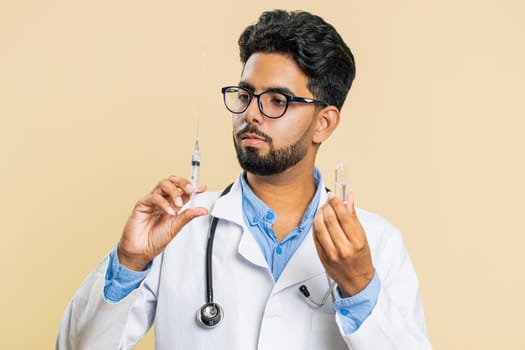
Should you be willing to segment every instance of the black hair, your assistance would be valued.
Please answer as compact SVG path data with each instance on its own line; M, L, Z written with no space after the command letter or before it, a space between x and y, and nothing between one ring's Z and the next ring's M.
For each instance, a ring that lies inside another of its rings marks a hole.
M297 11L289 12L281 10L263 12L257 23L247 27L241 35L238 42L240 50L241 63L245 64L251 55L258 52L267 53L279 53L291 56L308 78L308 88L315 98L322 100L341 109L355 76L355 64L352 52L332 25L328 24L320 17L304 11Z

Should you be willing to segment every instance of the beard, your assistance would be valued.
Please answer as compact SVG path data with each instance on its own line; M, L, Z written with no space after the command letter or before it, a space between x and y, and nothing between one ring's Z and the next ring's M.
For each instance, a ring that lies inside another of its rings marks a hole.
M282 148L276 150L273 144L272 138L258 130L253 126L248 126L237 133L237 139L234 135L234 143L238 160L242 169L255 175L264 176L272 175L281 173L295 165L304 158L308 150L306 138L302 137L293 143ZM237 141L240 135L246 133L252 133L264 138L269 145L270 149L267 155L259 155L260 150L255 147L247 147L243 150Z

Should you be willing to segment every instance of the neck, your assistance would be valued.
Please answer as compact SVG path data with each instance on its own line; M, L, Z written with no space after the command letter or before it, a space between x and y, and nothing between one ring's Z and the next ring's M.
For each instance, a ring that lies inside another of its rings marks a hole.
M313 175L314 167L313 162L307 165L301 162L296 165L279 174L264 176L259 176L251 173L247 173L246 179L252 190L259 198L280 215L291 215L296 214L301 217L308 206L314 195L316 189Z

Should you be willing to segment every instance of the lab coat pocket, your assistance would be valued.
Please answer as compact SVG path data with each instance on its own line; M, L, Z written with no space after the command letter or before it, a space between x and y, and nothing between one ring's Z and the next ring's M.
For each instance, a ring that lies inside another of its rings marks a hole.
M332 350L347 349L342 337L337 326L334 312L330 313L320 312L314 312L312 316L312 320L310 336L309 349L314 350Z
M333 306L334 301L331 294L332 288L330 288L330 283L325 273L316 276L304 282L310 294L310 298L317 304L322 304L322 306L316 306L312 303L307 301L307 303L310 307L311 320L311 324L309 336L308 349L314 350L332 350L347 349L336 322L335 310Z
M318 312L330 313L334 313L333 302L334 300L331 293L333 288L330 285L330 281L325 273L322 273L304 282L303 285L305 289L309 295L306 300L307 304L314 310Z

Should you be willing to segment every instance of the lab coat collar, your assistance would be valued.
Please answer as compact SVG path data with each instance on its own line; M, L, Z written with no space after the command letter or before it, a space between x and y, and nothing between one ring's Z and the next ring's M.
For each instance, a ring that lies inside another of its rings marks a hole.
M211 215L224 220L235 223L242 228L243 232L239 244L238 250L239 254L254 264L266 268L271 275L271 273L267 263L255 239L249 231L244 222L242 211L242 191L240 178L236 179L229 193L217 199L211 211ZM313 240L312 230L311 228L303 242L289 261L275 285L273 293L277 292L292 285L298 284L326 272L320 260ZM327 200L327 195L326 191L322 191L318 206L322 206ZM324 183L322 177L318 185L324 187Z
M305 238L305 239L291 258L277 281L273 291L274 294L286 288L303 282L314 277L325 273L324 268L319 258L315 245L313 235L313 225ZM327 193L324 189L320 194L319 207L321 207L327 200ZM321 178L319 185L325 187L322 178Z
M242 211L242 189L240 179L241 174L234 183L229 193L217 199L210 214L220 219L228 221L237 225L241 228L242 233L238 247L238 253L250 262L267 270L270 275L271 275L268 265L256 241L245 224Z
M243 228L245 226L242 211L242 189L240 181L240 177L238 177L232 186L229 192L223 196L218 198L212 208L211 213L212 216L235 223Z

